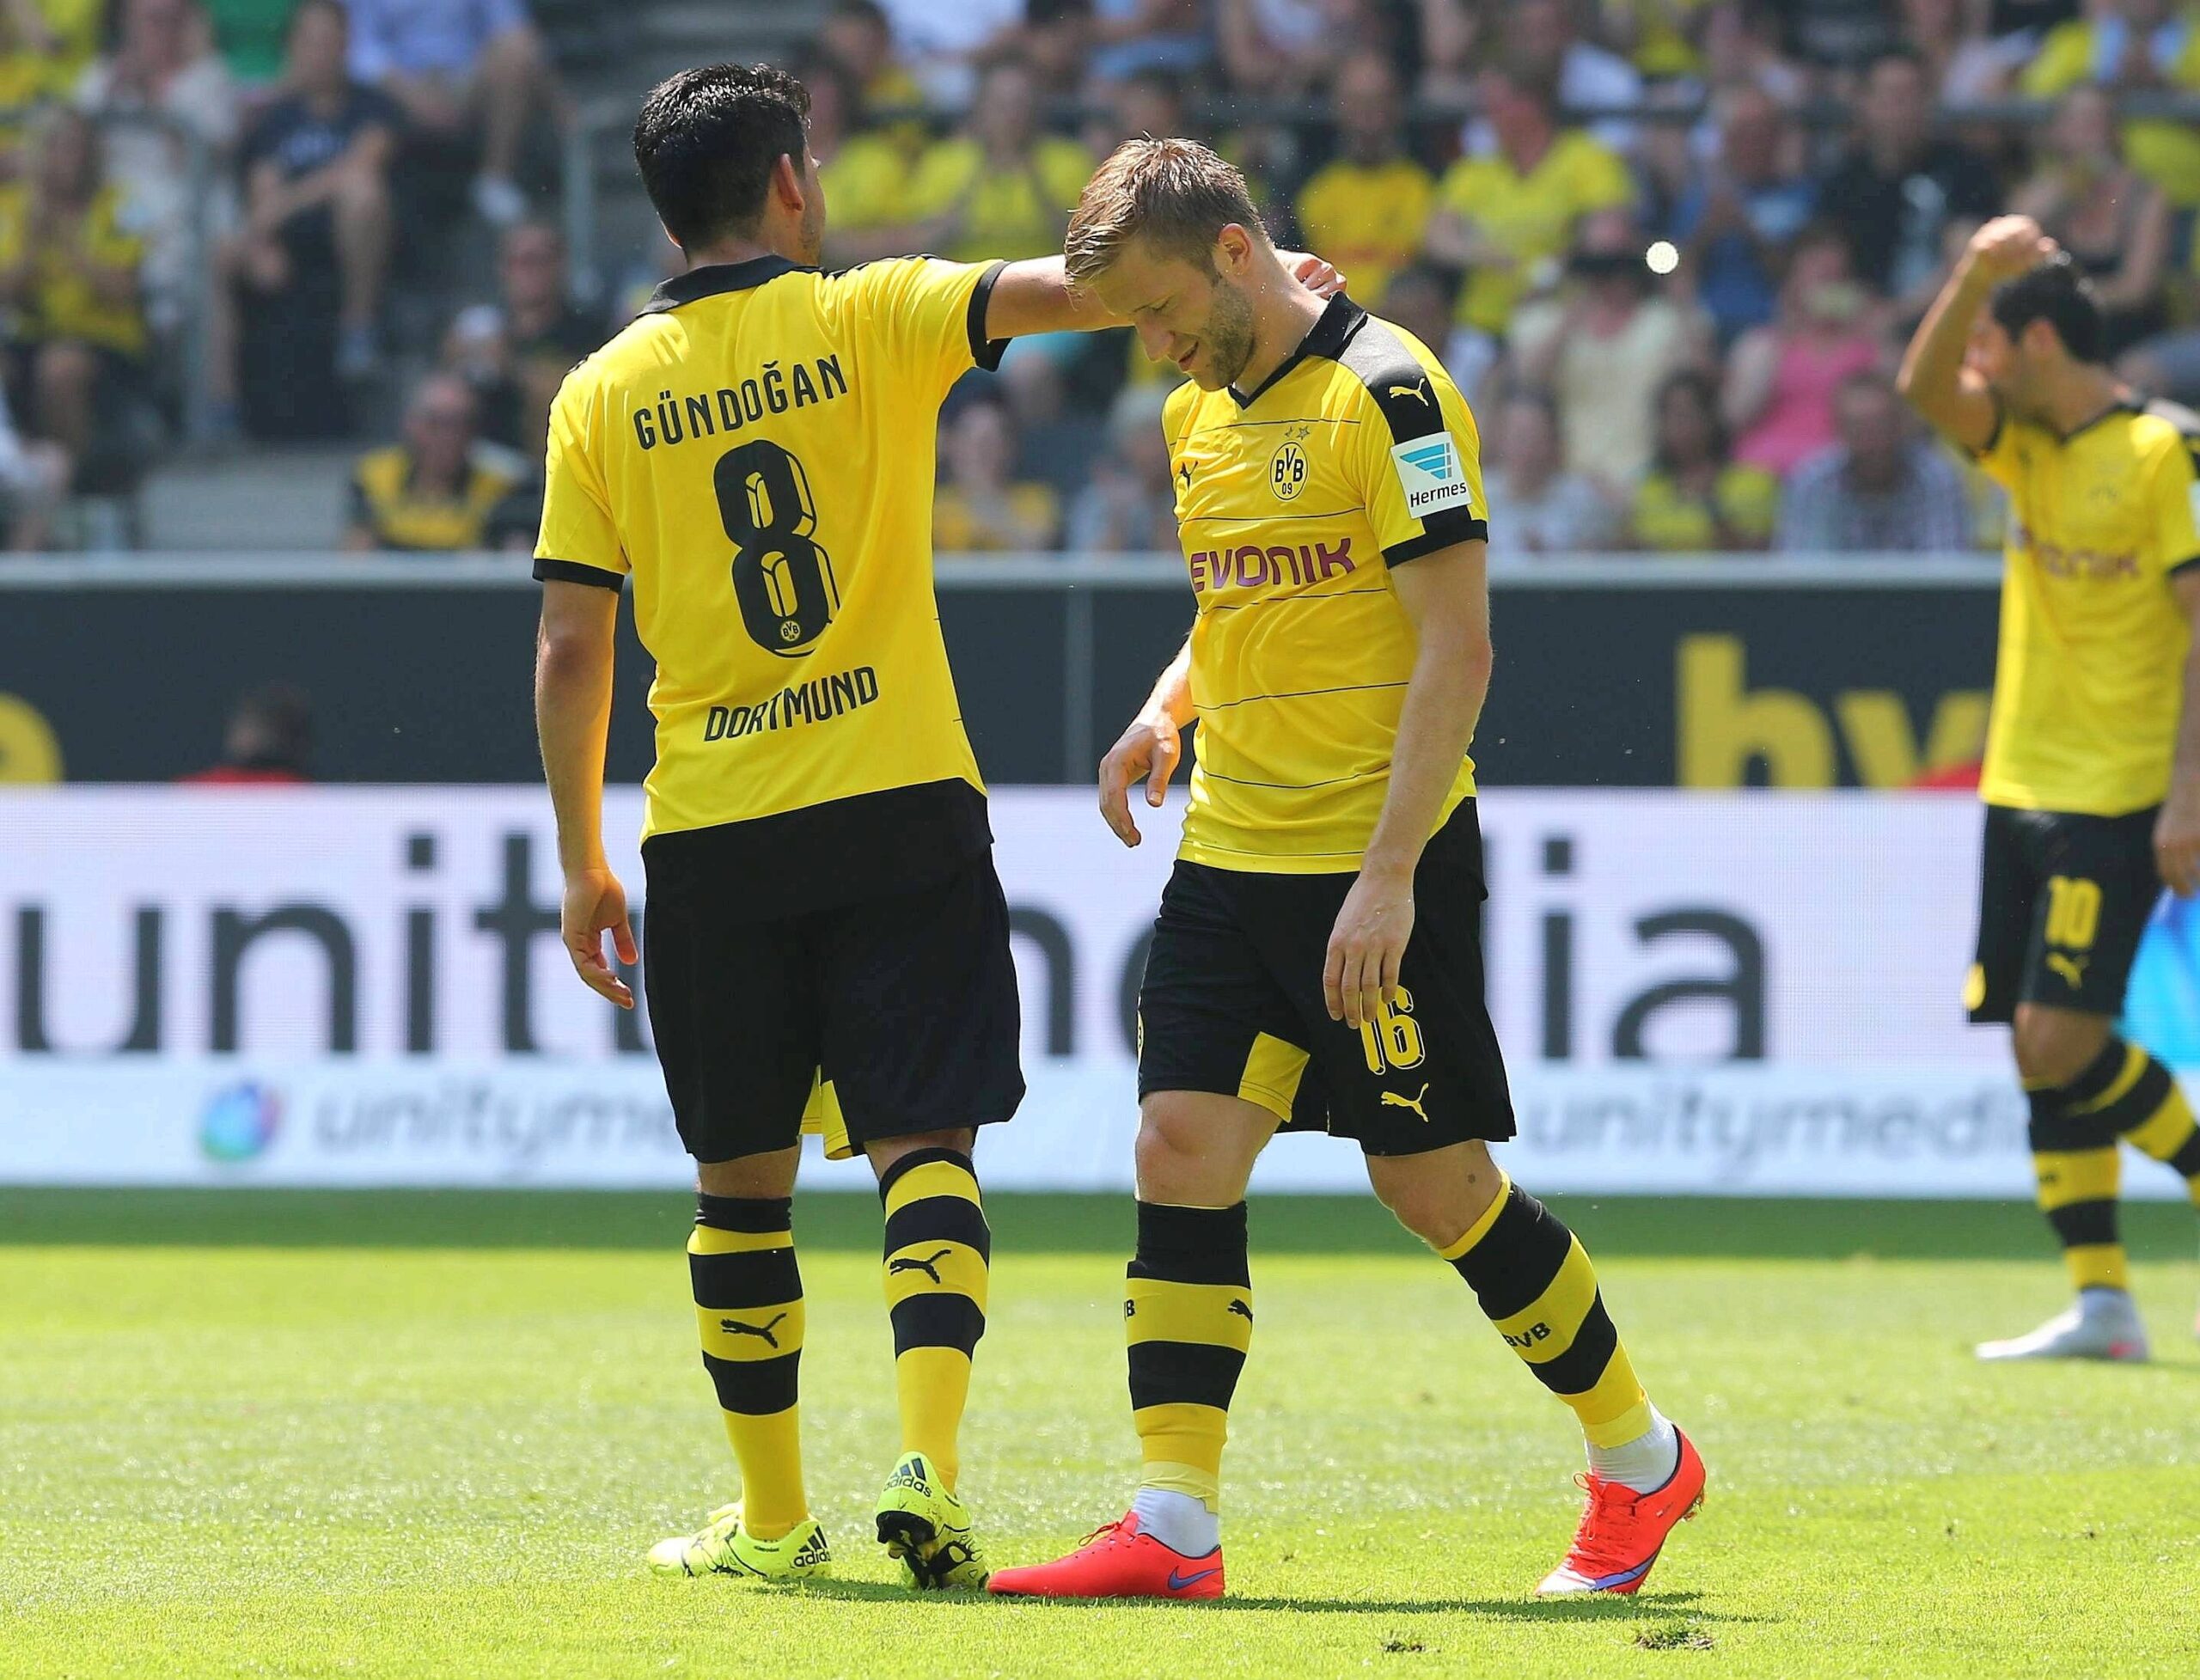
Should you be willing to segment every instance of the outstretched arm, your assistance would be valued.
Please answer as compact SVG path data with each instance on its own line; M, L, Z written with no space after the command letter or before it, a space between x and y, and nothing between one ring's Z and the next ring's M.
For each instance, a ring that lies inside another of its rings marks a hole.
M987 302L986 337L996 340L1063 331L1091 331L1127 324L1109 312L1090 292L1072 286L1066 278L1063 260L1058 256L1011 262L1000 272ZM1347 278L1323 260L1308 254L1286 251L1278 254L1302 285L1324 299L1344 289Z
M2000 283L2022 273L2051 254L2056 247L2029 217L2005 216L1985 223L1974 235L1907 348L1898 378L1898 388L1923 418L1948 439L1975 454L1993 443L2000 410L1983 378L1964 363L1971 332L1980 309Z

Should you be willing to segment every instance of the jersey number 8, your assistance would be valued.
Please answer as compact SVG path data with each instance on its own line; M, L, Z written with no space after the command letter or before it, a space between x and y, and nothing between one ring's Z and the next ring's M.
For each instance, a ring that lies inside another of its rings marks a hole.
M758 439L722 455L715 467L714 482L724 529L736 547L731 564L732 587L744 626L757 645L782 657L798 657L823 633L840 604L828 553L812 540L816 515L804 470L798 461L779 444Z

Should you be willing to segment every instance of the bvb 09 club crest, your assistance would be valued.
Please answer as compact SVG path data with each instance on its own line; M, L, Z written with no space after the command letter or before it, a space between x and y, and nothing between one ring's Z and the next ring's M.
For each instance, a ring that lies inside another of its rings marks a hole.
M1279 447L1271 460L1269 473L1271 488L1279 500L1293 500L1303 490L1308 473L1308 461L1301 444L1296 441L1286 441Z

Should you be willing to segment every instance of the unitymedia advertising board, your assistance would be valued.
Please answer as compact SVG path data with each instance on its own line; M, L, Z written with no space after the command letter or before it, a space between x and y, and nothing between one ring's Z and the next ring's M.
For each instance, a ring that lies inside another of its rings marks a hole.
M579 987L556 939L558 884L547 801L534 789L81 789L0 795L0 1181L66 1182L675 1186L688 1182L641 1015L624 1015ZM1493 1011L1508 1055L1522 1136L1503 1155L1521 1178L1550 1190L2023 1195L2030 1191L2023 1109L1998 1032L1965 1028L1957 1003L1972 931L1979 812L1960 796L1493 792L1482 802L1493 895L1487 924ZM1084 789L998 789L995 852L1012 910L1030 1096L1019 1119L982 1139L987 1182L1005 1187L1128 1188L1135 1115L1133 1009L1152 913L1174 847L1176 809L1138 812L1148 840L1129 852L1107 834ZM1351 1145L1314 1136L1279 1140L1261 1169L1269 1188L1360 1188L1366 1182ZM648 933L638 858L639 793L608 797L606 837ZM2200 994L2176 959L2143 989L2166 1008ZM864 1168L817 1164L811 1181L865 1182Z

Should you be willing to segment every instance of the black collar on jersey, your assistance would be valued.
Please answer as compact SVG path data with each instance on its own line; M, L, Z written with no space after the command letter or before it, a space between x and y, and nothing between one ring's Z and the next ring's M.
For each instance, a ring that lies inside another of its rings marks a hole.
M640 314L663 313L700 299L732 291L752 289L789 272L817 272L775 254L736 263L704 265L661 282Z
M2144 412L2142 405L2131 400L2128 395L2119 394L2118 398L2097 413L2082 421L2070 431L2057 437L2058 443L2067 444L2086 431L2119 414L2139 414Z
M1228 392L1241 409L1247 408L1311 355L1336 359L1368 318L1366 312L1341 291L1329 299L1323 312L1295 350L1250 393L1240 393L1234 384Z

